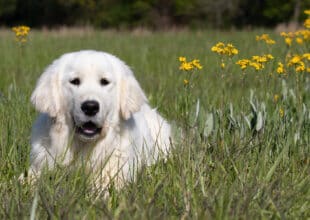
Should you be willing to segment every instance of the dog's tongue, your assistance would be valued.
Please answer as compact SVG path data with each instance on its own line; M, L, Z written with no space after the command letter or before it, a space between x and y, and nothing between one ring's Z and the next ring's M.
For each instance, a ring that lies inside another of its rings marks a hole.
M92 134L96 133L97 129L96 125L95 124L91 122L86 122L88 123L83 124L81 128L82 128L83 132L87 134Z

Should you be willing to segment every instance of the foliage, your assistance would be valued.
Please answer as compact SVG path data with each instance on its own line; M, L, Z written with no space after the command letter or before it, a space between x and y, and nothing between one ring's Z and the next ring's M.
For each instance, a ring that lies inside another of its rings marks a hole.
M239 0L219 0L215 1L207 0L171 0L167 1L159 0L130 0L125 1L117 0L70 0L66 1L60 0L46 0L42 1L32 0L2 0L0 3L0 19L4 25L21 24L25 24L35 27L50 26L73 25L78 26L89 25L97 27L105 28L109 27L120 28L147 27L155 29L161 29L173 26L188 26L197 28L206 27L225 28L234 26L238 28L245 27L249 25L258 26L266 26L270 27L284 22L295 21L301 21L304 17L300 12L310 6L310 0L289 0L285 2L278 0L261 1Z

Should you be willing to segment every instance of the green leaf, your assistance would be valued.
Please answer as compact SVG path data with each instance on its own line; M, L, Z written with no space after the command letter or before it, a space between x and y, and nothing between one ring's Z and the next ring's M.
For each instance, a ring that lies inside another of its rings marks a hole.
M198 98L196 104L196 105L191 107L189 118L189 122L191 126L194 126L197 122L198 117L200 109L200 102Z
M263 117L261 111L259 111L257 117L257 119L255 129L257 132L261 130L263 127Z
M206 138L207 137L212 133L214 126L214 118L212 113L208 113L206 118L204 130L203 134Z
M283 78L282 83L282 95L284 100L287 98L288 88L285 80Z
M251 109L253 113L253 114L257 114L257 109L255 105L252 101L250 101Z
M251 115L245 116L244 115L244 119L246 123L250 130L252 128L251 125L251 121L250 123L251 119L249 118L250 116Z

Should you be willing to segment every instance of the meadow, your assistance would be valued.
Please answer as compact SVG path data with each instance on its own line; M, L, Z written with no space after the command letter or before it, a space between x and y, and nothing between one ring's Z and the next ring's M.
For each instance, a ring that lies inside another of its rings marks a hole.
M264 30L244 31L185 31L151 32L142 30L134 32L102 31L83 29L64 29L56 31L31 30L25 43L16 43L14 33L10 30L0 30L0 219L163 219L310 219L310 73L306 71L310 66L309 58L304 57L305 70L296 71L297 63L287 67L285 63L295 54L305 54L309 52L309 41L304 41L302 45L295 42L289 47L279 33ZM17 177L29 167L29 140L32 123L37 114L30 102L30 96L38 77L49 63L64 53L83 49L93 49L109 52L121 58L133 69L136 77L147 95L151 105L164 115L172 125L175 139L171 153L166 161L160 160L153 166L143 168L133 181L129 182L120 190L116 190L112 184L109 188L109 198L97 197L89 186L89 178L80 167L58 167L53 171L46 171L34 186L26 183L21 185ZM264 63L264 68L258 70L250 66L242 70L236 61L262 54L271 54L274 58ZM231 55L220 54L210 49L219 42L232 43L239 53ZM198 58L202 68L179 69L185 59L180 57L185 57L187 62ZM256 41L256 36L260 36L267 32L276 44L268 44L263 41ZM278 62L283 62L285 70L283 73L278 73Z

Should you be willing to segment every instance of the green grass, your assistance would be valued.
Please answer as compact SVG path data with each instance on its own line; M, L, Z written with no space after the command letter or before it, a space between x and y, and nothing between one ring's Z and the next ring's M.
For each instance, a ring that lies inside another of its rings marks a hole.
M310 75L306 73L297 75L293 70L284 80L274 72L278 60L285 55L286 49L280 38L275 34L270 35L278 42L270 51L263 43L255 42L255 35L262 32L216 32L212 31L147 33L109 32L45 32L31 31L29 42L21 50L14 40L13 32L1 31L0 52L0 131L0 219L30 218L37 219L55 218L74 219L110 218L135 219L189 218L200 219L310 219L310 95ZM176 142L167 161L161 161L150 167L145 167L134 180L118 191L110 186L110 198L96 197L89 184L92 180L83 171L83 167L60 167L53 171L44 173L36 185L20 184L17 177L29 167L29 139L32 122L37 114L31 105L29 99L37 78L48 64L63 53L82 49L93 49L106 51L116 55L132 67L138 80L145 91L152 106L156 107L173 124ZM249 71L244 77L238 66L232 65L228 70L222 71L219 66L220 58L209 50L217 41L232 42L239 50L239 54L231 61L270 52L276 59L262 72ZM194 87L187 92L183 86L183 79L187 76L179 71L178 57L182 55L190 59L199 58L204 68L193 76ZM263 128L255 130L259 115L262 115ZM199 111L195 119L197 98L200 104ZM279 94L279 101L274 101L274 94ZM285 110L282 118L279 113L280 108ZM250 127L246 121L246 116L250 122Z

